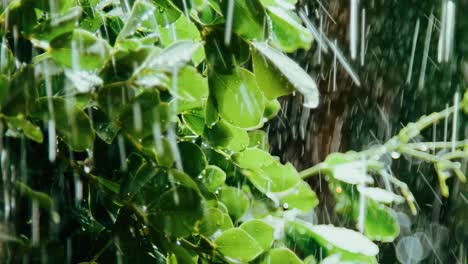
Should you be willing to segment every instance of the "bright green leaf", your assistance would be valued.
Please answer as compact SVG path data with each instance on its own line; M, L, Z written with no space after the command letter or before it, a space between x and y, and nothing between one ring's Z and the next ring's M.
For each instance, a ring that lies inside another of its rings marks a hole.
M225 75L213 73L210 79L210 91L214 93L219 113L221 117L233 125L243 128L250 128L257 127L262 121L263 113L265 106L265 99L255 80L255 76L250 72L241 68L237 68L232 75Z
M225 204L228 209L229 214L234 220L238 220L244 215L247 210L249 206L249 199L247 195L240 189L228 186L225 186L220 190L219 195L219 199Z
M264 250L268 250L271 246L273 242L274 238L273 234L274 232L274 228L263 221L258 219L254 219L247 222L245 222L239 227L242 229L252 236L263 249ZM286 263L290 263L288 262L283 262Z
M18 129L22 131L26 137L39 143L43 143L43 134L39 127L36 126L26 119L21 115L20 116L14 117L4 117L9 128L12 129Z
M208 165L201 174L202 178L200 179L208 190L212 192L215 192L224 182L226 178L226 174L223 170L218 167L214 165Z
M260 263L263 264L282 264L286 263L291 264L301 264L303 263L297 256L294 252L287 248L274 248L267 252L267 254Z
M237 259L243 262L247 262L252 260L261 254L263 250L258 244L255 239L242 229L238 228L233 228L223 232L214 242L218 250L226 257L233 259Z
M90 32L80 29L76 29L71 33L62 35L59 37L54 39L50 44L51 49L49 51L53 59L64 66L74 68L76 67L81 70L96 70L102 67L108 58L111 52L111 48L107 41L101 38L96 37Z

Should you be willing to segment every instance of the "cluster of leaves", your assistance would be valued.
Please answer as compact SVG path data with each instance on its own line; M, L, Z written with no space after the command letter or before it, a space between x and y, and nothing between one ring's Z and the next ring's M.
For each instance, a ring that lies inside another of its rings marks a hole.
M366 168L381 169L378 161L362 167L358 154L334 154L319 167L330 176L329 185L336 195L338 209L360 222L359 205L351 193L358 191L368 196L363 230L365 235L347 228L311 224L310 216L318 202L316 195L291 164L284 164L268 153L268 136L260 128L281 109L277 98L298 91L304 96L304 106L315 107L318 103L318 92L313 79L283 53L311 47L312 37L295 13L296 0L238 0L234 1L200 0L195 1L163 0L113 1L99 0L16 0L10 2L1 15L2 35L0 70L0 95L2 124L7 127L6 136L46 146L40 150L60 172L55 177L74 177L75 193L77 201L73 209L60 208L59 197L51 197L47 187L53 183L41 182L41 192L27 185L36 181L31 177L14 177L14 167L22 162L2 158L2 169L12 176L2 184L4 189L12 188L12 195L26 197L50 215L51 224L60 224L69 215L78 214L80 239L93 245L91 252L76 261L108 262L115 257L126 261L182 263L240 262L271 263L313 263L318 256L337 258L342 262L351 261L375 263L379 248L370 240L390 242L398 235L399 229L391 209L381 204L403 201L400 196L363 186L370 181ZM37 247L33 234L7 234L11 252L25 252Z

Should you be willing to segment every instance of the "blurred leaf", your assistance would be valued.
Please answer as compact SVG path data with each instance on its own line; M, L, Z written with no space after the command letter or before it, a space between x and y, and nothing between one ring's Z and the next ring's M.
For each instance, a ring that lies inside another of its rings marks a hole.
M258 244L253 237L243 230L239 228L233 228L223 232L214 242L218 250L226 257L233 259L237 259L243 262L247 262L252 260L261 254L263 250Z
M35 75L35 70L33 66L29 65L18 70L11 78L8 88L7 94L3 97L4 101L2 103L2 112L8 115L13 116L19 114L29 114L33 107L36 99L38 95L37 86L39 80Z
M288 190L287 194L280 198L280 203L286 208L290 209L295 208L301 210L305 212L310 211L318 205L319 201L316 194L311 188L308 183L301 181L291 190Z
M400 231L400 227L396 218L395 214L392 209L368 199L366 199L366 212L364 222L364 234L372 240L386 242L392 242L399 235ZM358 201L354 202L353 214L355 221L358 221L358 216L359 208Z
M292 264L302 264L303 262L298 258L294 252L287 248L274 248L267 252L267 255L262 259L261 264L281 264L285 263Z
M7 124L10 129L18 129L22 131L26 137L37 142L38 143L42 143L43 141L43 134L39 127L36 126L22 116L20 115L21 116L13 117L9 117L5 116L4 119L6 120Z
M54 16L47 20L35 26L32 32L31 37L39 43L35 43L40 46L45 45L40 42L48 42L63 34L71 32L76 28L76 25L82 13L82 7L73 7L66 13L62 15Z
M203 209L202 198L196 191L191 188L183 186L178 186L165 192L159 197L153 197L154 201L148 208L148 217L149 223L155 227L156 229L163 230L166 234L177 237L184 237L189 235L193 232L197 222L201 220L203 216Z
M81 70L97 70L102 67L108 58L111 52L111 48L107 41L104 40L95 36L89 32L81 29L76 29L71 33L62 35L50 42L50 53L53 59L66 67L77 68Z
M233 125L243 128L251 128L259 126L261 123L265 106L265 100L262 93L259 89L255 80L255 76L250 72L238 67L232 75L225 75L213 73L210 77L210 92L213 92L216 99L217 108L221 117Z
M264 151L269 152L268 134L265 132L261 130L255 130L253 131L249 131L248 135L249 137L249 147L253 148L254 147L264 150Z
M155 7L147 1L143 0L137 0L133 5L130 15L125 22L124 26L120 32L117 38L119 40L124 39L133 35L134 35L138 27L141 26L144 21L152 18L154 21L154 26L153 30L157 28L157 25L154 19L153 14L155 10Z
M122 111L119 118L123 130L133 136L141 139L153 134L153 129L155 125L159 126L160 131L164 131L171 120L168 104L162 102L161 104L157 90L145 90L133 99Z
M46 123L51 121L55 123L55 127L61 139L74 151L85 151L93 148L95 136L95 132L87 115L80 109L72 104L74 102L66 101L63 98L55 97L50 98L42 97L36 101L35 111L31 114L36 118L43 119ZM49 112L49 103L52 106L53 112Z
M285 224L285 231L287 236L296 247L306 254L313 254L317 246L321 247L325 256L336 254L334 253L340 254L343 260L351 261L361 263L377 263L375 257L379 251L378 247L362 234L352 230L340 227L335 227L331 225L313 225L300 220L293 221L287 221Z
M179 40L190 40L196 42L201 41L200 32L193 22L187 20L186 16L180 16L175 23L170 24L166 27L160 27L161 37L161 42L164 47L168 46L175 42ZM199 46L193 55L192 60L195 66L202 62L205 58L205 54L203 46Z
M274 228L263 221L258 219L254 219L247 222L245 222L239 227L245 231L254 238L261 247L264 250L268 250L271 246L273 242L274 238L273 236L274 230ZM286 263L290 263L288 262L283 262Z

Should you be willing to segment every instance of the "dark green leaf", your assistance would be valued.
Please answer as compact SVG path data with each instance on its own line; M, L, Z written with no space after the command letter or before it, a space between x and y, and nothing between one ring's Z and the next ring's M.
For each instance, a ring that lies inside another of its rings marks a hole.
M42 97L37 100L34 112L32 114L34 117L42 119L46 122L54 122L56 130L63 141L74 151L84 151L88 149L93 149L95 136L95 132L87 115L70 101L65 101L64 99L57 97L50 98ZM49 111L49 103L52 107L52 112Z

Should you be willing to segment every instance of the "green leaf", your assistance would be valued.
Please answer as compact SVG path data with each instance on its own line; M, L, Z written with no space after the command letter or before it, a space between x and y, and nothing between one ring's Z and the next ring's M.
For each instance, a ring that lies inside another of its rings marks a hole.
M265 38L264 33L265 16L265 12L263 7L258 0L238 0L233 2L232 25L232 31L236 33L244 39L255 40L261 41ZM227 21L229 9L229 1L222 1L222 12ZM226 26L230 26L229 24Z
M268 120L270 120L277 116L278 113L281 109L281 105L278 100L274 99L272 100L271 100L266 103L265 110L263 114L264 117Z
M240 189L228 186L224 186L220 191L219 195L219 199L225 204L228 209L229 214L234 220L238 220L244 215L247 210L249 206L249 199L247 195Z
M246 148L248 144L249 140L247 132L244 130L233 126L223 121L219 121L211 128L205 127L203 135L209 145L222 149L234 152L240 151Z
M101 38L95 36L89 32L81 29L76 29L71 33L62 35L50 42L50 53L53 59L59 63L67 67L75 68L75 67L81 70L96 70L102 67L108 58L111 52L111 48L107 41Z
M241 68L237 68L232 75L225 75L213 73L210 77L210 92L213 92L216 100L218 110L221 117L233 125L243 128L253 128L258 126L261 124L265 105L265 99L255 80L255 76L250 72Z
M398 236L400 232L400 228L398 222L392 209L368 199L366 199L366 212L364 222L364 234L373 241L392 242ZM358 202L355 202L353 210L355 222L358 218L359 207Z
M144 21L152 18L154 21L155 26L154 26L153 30L157 28L156 22L154 19L153 14L156 8L151 4L147 1L141 0L137 0L133 5L130 15L125 22L124 26L118 35L117 40L121 40L134 35L138 27L141 26Z
M96 180L97 183L102 186L108 190L112 191L115 194L119 194L120 192L120 186L119 184L107 179L102 177L94 176L93 179Z
M47 98L45 97L40 97L36 102L35 109L32 115L36 118L42 119L46 122L54 122L56 130L61 139L74 151L84 151L88 149L93 149L95 136L95 132L87 115L80 109L71 102L58 97ZM53 112L49 112L49 104L51 104Z
M243 151L239 153L235 153L232 157L232 159L240 168L247 169L257 169L262 167L267 166L276 161L276 159L272 157L269 153L263 150L255 148L248 148Z
M218 250L226 257L231 259L235 259L239 260L243 262L247 262L253 260L263 252L262 248L258 244L255 239L242 229L238 228L233 228L223 232L214 242Z
M124 108L127 103L135 96L135 89L128 86L123 85L121 86L106 86L100 89L99 88L97 101L101 109L102 110L107 113L110 119L116 119Z
M274 232L274 228L263 221L258 219L254 219L247 222L245 222L239 227L242 229L252 236L263 249L264 250L268 250L271 246L273 242L274 238L273 234ZM288 262L283 262L286 263L290 263Z
M265 132L261 130L255 130L253 131L249 131L248 135L249 137L249 147L252 148L258 148L263 150L267 152L269 152L268 134Z
M209 208L204 215L203 219L200 224L199 228L202 235L209 237L219 230L223 231L234 227L231 218L220 210L216 208Z
M295 208L306 212L311 210L318 205L319 201L316 194L311 188L307 182L300 181L298 185L296 186L285 195L280 198L280 202L284 208L288 208L290 209Z
M291 264L301 264L303 263L297 256L294 252L287 248L276 248L269 251L268 251L266 256L262 259L261 264L282 264L286 263Z
M287 79L288 83L287 85L291 85L301 93L304 95L304 107L314 108L318 106L319 100L319 93L315 81L295 62L287 56L265 43L257 42L253 42L252 45L263 57L264 62L260 56L255 59L257 62L255 67L254 63L254 71L258 79L259 84L265 86L261 89L265 92L267 98L272 99L278 96L286 94L285 89L278 85L275 85L269 88L265 87L266 84L277 83L285 86L283 79ZM282 74L277 74L278 70ZM268 61L268 65L264 64Z
M182 164L184 171L188 174L193 177L198 177L207 165L207 161L205 156L203 152L200 147L193 143L189 142L181 142L177 144L181 156Z
M463 97L462 104L465 114L468 114L468 90L466 90Z
M205 45L204 45L206 56L207 61L210 66L210 68L219 73L231 74L235 67L243 65L249 58L249 47L247 43L238 36L233 34L231 37L230 43L228 46L225 42L225 35L224 31L218 30L212 30L205 38Z
M176 99L172 102L177 104L178 113L190 109L201 107L204 101L206 101L209 93L208 88L208 83L207 78L203 77L196 69L192 67L186 66L178 71L176 85L174 85L172 76L169 80L170 80L168 87L171 93Z
M211 93L208 97L206 104L205 111L205 124L206 124L208 128L212 128L216 123L219 119L219 115L217 110L216 108L214 96Z
M205 126L205 122L204 113L199 110L195 109L194 110L182 113L182 119L183 121L192 132L197 135L203 135L203 133Z
M158 169L145 161L140 157L136 156L136 154L132 154L127 160L133 164L129 164L129 168L136 167L135 169L129 169L128 173L122 180L120 191L121 195L133 195L138 193L142 187L152 180L152 178L156 176L158 172ZM136 165L138 162L139 166Z
M19 69L11 78L8 87L8 91L3 98L2 107L2 112L7 115L14 116L18 114L24 114L26 115L30 113L35 103L35 101L38 95L37 86L36 88L38 79L35 75L35 70L33 66L29 65Z
M44 45L40 41L48 42L63 34L71 32L76 28L76 25L82 13L82 7L74 7L65 14L59 16L55 16L41 23L34 27L31 37L33 38L33 43L37 42L36 45L40 46Z
M307 50L310 48L312 41L312 35L308 29L304 28L301 24L300 19L294 11L287 10L279 6L269 5L266 8L269 16L271 20L271 28L272 42L274 46L286 52L290 53L295 51L300 48Z
M180 16L175 23L173 23L165 27L160 27L161 37L160 35L162 46L166 47L179 40L190 40L196 42L201 41L200 33L197 27L191 21L187 20L186 16ZM194 53L192 59L194 65L198 65L205 57L205 53L203 47L204 46L200 46Z
M218 167L214 165L208 165L201 174L202 178L200 179L201 181L209 191L214 192L221 186L224 184L226 178L226 174L223 170Z
M170 71L176 68L180 68L190 61L194 54L200 47L202 43L186 40L181 40L183 41L178 41L172 44L161 51L153 51L146 59L139 71L143 69L164 69Z
M119 120L122 125L122 129L126 132L137 138L144 138L153 134L155 126L159 127L160 131L165 131L166 128L171 119L169 112L169 106L165 103L161 103L159 97L157 90L145 90L133 99L130 104L125 107L120 114Z
M346 258L351 261L362 261L362 263L376 263L375 258L379 251L379 248L367 238L363 235L355 231L340 227L335 227L331 225L313 225L300 220L293 221L287 221L285 224L285 231L288 239L299 249L306 254L312 254L317 245L321 247L327 256L337 253L343 256L346 255Z
M14 181L13 185L18 192L19 193L24 196L28 197L30 199L35 200L38 202L39 206L45 209L50 211L54 209L54 203L51 197L47 194L43 192L35 191L25 184L19 181Z
M250 171L246 171L244 172L247 177L250 181L257 189L266 194L280 192L287 190L295 186L299 183L300 179L299 175L294 167L289 163L282 165L279 161L275 161L270 164L261 168Z
M36 126L26 119L21 115L14 117L9 117L5 116L4 118L7 124L10 129L17 129L21 130L24 134L24 135L30 139L39 143L43 143L43 134L39 127Z
M172 23L178 19L181 15L181 11L177 10L171 2L172 1L166 0L152 0L152 2L156 5L157 9L156 13L155 11L155 16L159 25L164 26L164 27Z
M183 186L178 186L165 192L159 197L152 197L156 200L148 208L148 217L149 223L153 225L156 229L163 230L166 234L177 237L184 237L189 235L193 232L198 221L202 220L203 214L203 209L202 198L196 190Z

